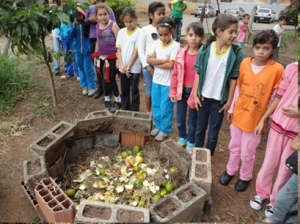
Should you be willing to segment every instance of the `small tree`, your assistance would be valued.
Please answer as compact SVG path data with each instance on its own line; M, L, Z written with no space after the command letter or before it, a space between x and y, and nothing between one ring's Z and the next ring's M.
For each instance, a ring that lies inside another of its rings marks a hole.
M32 0L32 4L26 7L23 0L1 0L0 5L0 26L3 30L7 38L11 37L11 48L13 53L15 53L14 48L17 47L18 49L17 55L22 54L27 54L31 53L36 55L47 67L49 72L51 91L54 108L58 105L54 83L53 74L50 65L53 60L51 52L46 46L46 38L54 28L60 27L60 23L62 22L66 24L70 23L70 18L69 13L71 9L77 9L77 3L70 0L65 0L66 3L62 9L57 6L50 8L43 8L44 0ZM86 8L87 4L81 4L81 7ZM67 60L66 54L65 56L65 60Z

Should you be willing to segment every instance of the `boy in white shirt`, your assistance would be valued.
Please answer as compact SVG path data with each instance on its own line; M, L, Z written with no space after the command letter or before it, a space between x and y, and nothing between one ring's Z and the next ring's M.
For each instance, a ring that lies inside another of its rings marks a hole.
M279 38L279 40L278 45L273 54L274 56L274 60L278 62L279 56L279 50L281 42L282 37L282 33L286 30L286 26L284 26L286 23L286 16L283 15L279 17L279 21L277 25L275 25L273 29L277 34Z

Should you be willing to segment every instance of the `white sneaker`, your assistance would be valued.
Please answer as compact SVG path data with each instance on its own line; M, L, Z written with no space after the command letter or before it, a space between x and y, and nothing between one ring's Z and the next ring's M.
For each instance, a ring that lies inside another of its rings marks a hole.
M271 220L270 220L267 218L263 219L263 222L268 223L272 223Z
M159 130L155 128L155 129L152 130L150 134L153 138L154 137L158 135L160 131Z
M88 93L88 89L89 88L85 87L83 89L83 93L82 91L83 95L87 95Z
M94 95L96 91L95 89L89 89L88 92L88 96L90 97Z
M263 198L262 198L258 195L256 195L250 202L250 206L255 210L260 210L262 208L262 204L264 200Z
M160 131L156 137L155 138L156 141L161 142L163 141L167 138L167 134L164 134L164 133Z
M265 216L269 219L274 213L274 209L275 209L273 204L269 203L266 210L265 211Z

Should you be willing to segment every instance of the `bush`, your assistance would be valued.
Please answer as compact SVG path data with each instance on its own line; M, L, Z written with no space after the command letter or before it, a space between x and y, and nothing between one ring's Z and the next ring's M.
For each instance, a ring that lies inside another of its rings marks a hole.
M130 6L136 9L136 0L117 0L119 1L113 0L106 0L105 4L106 4L111 7L115 15L116 19L116 21L119 27L122 28L124 27L124 23L123 22L120 18L122 11L126 6Z
M8 114L14 111L16 103L24 96L25 90L30 84L30 80L28 80L28 74L24 71L18 67L17 60L4 55L0 53L0 114Z

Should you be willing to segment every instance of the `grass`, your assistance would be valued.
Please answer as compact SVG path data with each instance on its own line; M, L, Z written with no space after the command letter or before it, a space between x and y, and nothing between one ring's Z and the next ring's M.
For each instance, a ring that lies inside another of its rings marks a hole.
M34 85L34 81L30 77L30 71L32 71L33 66L27 64L20 66L20 62L15 58L1 54L0 55L0 115L10 114L15 111L17 102L22 99L25 95L26 89Z

